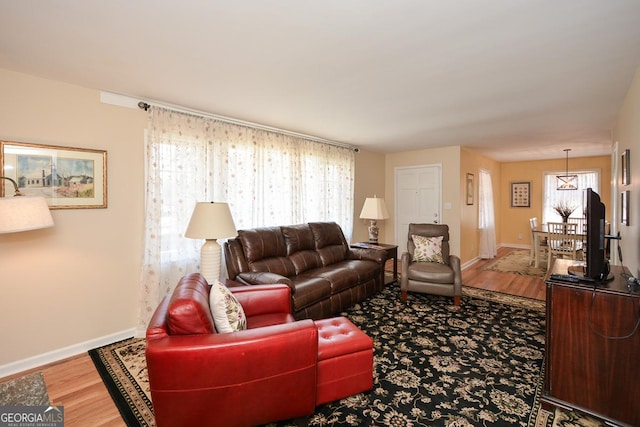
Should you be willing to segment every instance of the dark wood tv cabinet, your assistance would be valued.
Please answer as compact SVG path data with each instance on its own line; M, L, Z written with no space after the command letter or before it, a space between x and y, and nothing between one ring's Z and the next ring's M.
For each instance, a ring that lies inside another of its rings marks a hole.
M555 260L546 277L546 363L543 395L541 401L544 409L552 410L554 406L581 411L615 425L640 426L640 332L638 325L640 314L640 289L637 284L629 286L623 275L630 272L623 266L611 266L613 280L596 286L588 283L569 283L551 279L551 273L567 274L567 268L576 263L568 260Z

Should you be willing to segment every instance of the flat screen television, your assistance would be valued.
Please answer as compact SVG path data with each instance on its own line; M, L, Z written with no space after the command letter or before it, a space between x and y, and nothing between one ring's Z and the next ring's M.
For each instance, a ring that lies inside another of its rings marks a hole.
M588 188L585 195L586 203L586 246L583 251L586 252L586 266L582 268L572 268L568 273L581 276L588 280L603 281L608 279L609 271L609 264L606 258L605 233L605 206L601 201L599 194L592 190L592 188Z

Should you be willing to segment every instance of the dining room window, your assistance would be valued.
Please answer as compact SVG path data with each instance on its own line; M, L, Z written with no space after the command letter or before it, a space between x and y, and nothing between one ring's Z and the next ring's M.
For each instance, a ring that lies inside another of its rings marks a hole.
M585 197L587 188L592 188L594 191L599 192L600 175L600 170L583 170L579 171L570 171L570 174L577 174L578 190L557 190L557 175L564 175L565 171L549 171L544 173L542 220L543 223L552 222L562 222L561 216L555 210L553 207L561 203L576 209L571 213L570 218L584 218L586 206L586 201Z

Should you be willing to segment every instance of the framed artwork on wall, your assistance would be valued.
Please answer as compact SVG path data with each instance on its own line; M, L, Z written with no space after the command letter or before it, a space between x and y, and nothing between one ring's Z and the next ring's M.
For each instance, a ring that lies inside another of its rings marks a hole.
M630 172L630 150L626 149L622 154L621 161L622 185L631 185Z
M520 182L511 182L511 207L530 207L530 201L531 181L522 181Z
M620 213L621 217L621 223L628 226L629 224L629 200L630 192L631 191L628 190L621 192L621 209Z
M51 209L66 209L107 208L107 162L106 151L99 150L5 141L0 141L0 165L2 169L0 175L9 177L16 181L21 192L28 196L40 196L45 198ZM5 196L5 188L3 185L0 189L0 196Z
M474 174L470 173L466 173L466 205L473 205L474 203Z

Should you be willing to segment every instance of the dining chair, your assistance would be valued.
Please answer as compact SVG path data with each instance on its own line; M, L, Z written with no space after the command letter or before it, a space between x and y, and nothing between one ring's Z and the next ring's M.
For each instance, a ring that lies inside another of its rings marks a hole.
M582 245L583 249L586 249L586 234L587 236L586 229L586 218L568 218L568 223L573 223L577 224L576 231L576 233L582 235Z
M549 250L549 257L564 258L579 260L582 256L582 240L581 233L577 235L577 229L578 225L575 223L564 222L558 223L551 222L547 224L547 242Z
M542 259L546 259L548 252L548 247L546 235L544 236L539 233L534 233L534 231L538 230L538 217L534 217L529 219L530 227L530 252L529 265L535 262L536 256L541 254L543 255ZM536 246L539 253L536 255Z

